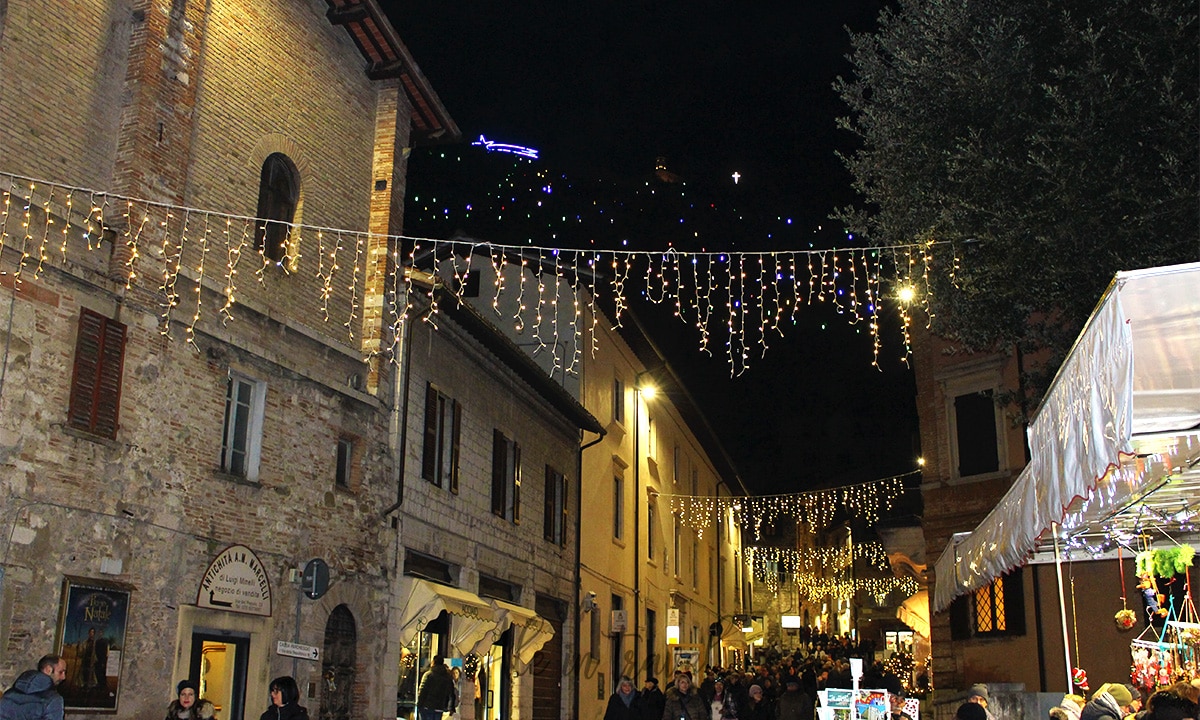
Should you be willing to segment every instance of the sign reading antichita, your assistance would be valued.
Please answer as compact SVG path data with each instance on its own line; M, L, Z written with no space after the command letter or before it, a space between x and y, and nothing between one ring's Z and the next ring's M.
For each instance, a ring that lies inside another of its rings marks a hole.
M271 590L268 576L257 556L247 546L235 545L227 548L215 557L203 575L196 602L198 607L248 614L271 616Z

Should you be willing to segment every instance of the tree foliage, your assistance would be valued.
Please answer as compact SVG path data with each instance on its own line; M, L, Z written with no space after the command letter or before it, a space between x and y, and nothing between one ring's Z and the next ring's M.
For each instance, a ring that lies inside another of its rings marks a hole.
M852 34L852 77L834 84L851 113L839 123L859 137L861 149L844 158L863 203L839 210L838 218L877 245L932 241L936 267L931 277L933 331L974 349L1049 350L1049 363L1033 370L1031 391L1039 396L1115 271L1200 260L1200 186L1198 182L1200 61L1197 10L1195 0L901 0L895 10L884 10L875 33ZM960 261L957 272L948 270L954 256Z

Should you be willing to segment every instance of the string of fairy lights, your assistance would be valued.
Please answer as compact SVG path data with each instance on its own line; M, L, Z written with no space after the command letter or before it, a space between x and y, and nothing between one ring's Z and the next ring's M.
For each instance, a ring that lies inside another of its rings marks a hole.
M878 366L881 352L880 313L892 307L900 314L905 358L910 355L909 336L912 308L929 305L929 281L935 251L950 253L949 268L958 268L957 246L932 242L884 247L724 252L615 249L576 249L390 235L302 224L286 225L279 248L264 247L262 221L255 218L152 201L0 172L0 251L16 249L14 267L0 267L17 281L41 276L47 264L81 262L80 254L94 253L110 243L123 262L125 286L159 292L163 334L174 321L184 324L186 341L193 344L197 324L211 311L225 324L235 319L233 307L248 295L269 296L272 286L297 276L315 279L311 313L325 323L341 323L348 343L361 336L363 317L370 287L379 290L394 344L401 326L418 312L413 300L424 292L430 307L422 319L437 325L437 294L414 281L411 270L421 261L445 286L457 289L474 268L491 268L493 306L499 320L529 333L539 348L555 357L553 371L577 372L582 353L598 348L596 298L608 295L619 326L634 292L650 302L671 307L677 319L697 332L699 352L725 356L732 376L745 372L807 307L827 305L853 325L864 325L872 339L872 365ZM845 497L846 503L873 503L879 495L864 493ZM818 520L824 511L819 502L805 512ZM207 306L206 292L217 294L216 307ZM364 349L394 355L395 347Z
M846 569L856 560L862 560L879 569L885 570L890 567L883 547L879 542L870 541L835 547L788 548L765 546L749 546L745 548L745 560L747 568L755 578L765 578L771 575L789 577L794 577L806 572L821 570L829 572L839 572Z
M701 533L712 525L716 518L731 514L735 524L753 530L755 540L760 540L764 529L774 527L784 516L815 529L826 528L839 512L843 510L851 516L872 524L891 508L894 502L904 491L904 479L919 474L919 469L886 478L832 488L787 494L744 497L738 496L662 495L669 503L669 509L683 524Z

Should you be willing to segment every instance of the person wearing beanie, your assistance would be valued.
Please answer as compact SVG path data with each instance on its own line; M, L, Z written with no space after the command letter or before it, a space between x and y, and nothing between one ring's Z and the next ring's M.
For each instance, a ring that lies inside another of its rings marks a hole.
M771 702L766 699L762 686L758 684L751 684L747 693L747 702L742 712L739 716L739 720L773 720L774 714Z
M1089 702L1085 704L1080 715L1080 720L1121 720L1130 713L1133 700L1131 692L1123 685L1116 683L1107 683L1100 687Z
M197 685L190 680L186 679L177 683L177 698L170 703L164 720L213 720L215 713L215 707L210 701L198 698Z

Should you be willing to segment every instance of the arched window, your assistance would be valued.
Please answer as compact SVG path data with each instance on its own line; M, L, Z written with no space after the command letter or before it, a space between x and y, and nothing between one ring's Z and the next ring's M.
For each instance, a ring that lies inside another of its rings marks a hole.
M348 720L353 714L353 688L356 678L356 625L352 612L342 603L332 610L326 625L322 658L322 677L323 683L318 720Z
M300 192L299 172L292 160L282 153L271 153L264 162L261 171L255 234L256 247L262 251L266 257L276 262L282 261L287 254L287 247L290 225L294 219Z

